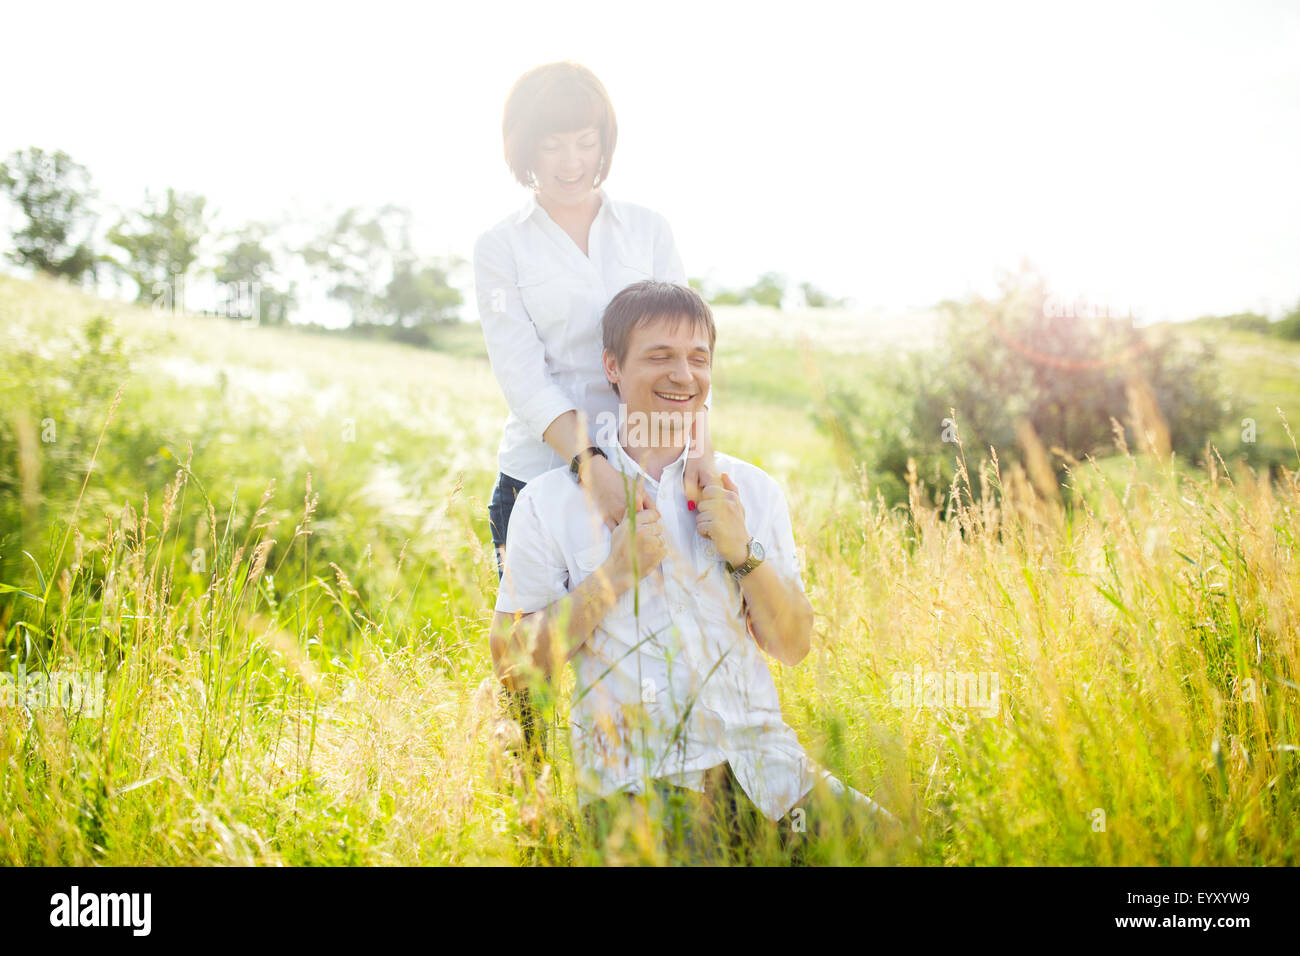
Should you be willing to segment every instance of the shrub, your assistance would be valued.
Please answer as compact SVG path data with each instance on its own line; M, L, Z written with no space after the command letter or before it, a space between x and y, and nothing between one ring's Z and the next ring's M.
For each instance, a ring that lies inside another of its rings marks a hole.
M1296 308L1288 315L1273 326L1271 330L1274 334L1284 339L1295 341L1300 341L1300 303Z
M1114 446L1113 418L1126 426L1126 442L1135 447L1142 443L1132 427L1131 403L1150 396L1168 432L1168 445L1181 456L1198 461L1210 436L1229 418L1231 410L1217 379L1213 347L1204 341L1190 346L1175 335L1156 336L1136 328L1130 319L1060 315L1048 305L1048 291L1039 277L1023 273L1004 286L1000 300L974 298L962 303L946 303L941 348L883 363L874 375L873 394L865 397L857 385L834 385L816 416L820 426L833 434L847 461L863 464L890 504L906 500L907 460L914 459L919 477L940 489L953 480L959 440L970 455L970 472L992 445L1001 463L1025 460L1022 438L1027 423L1045 450L1058 449L1077 459L1108 453ZM1056 454L1052 468L1057 482L1064 476L1064 459Z

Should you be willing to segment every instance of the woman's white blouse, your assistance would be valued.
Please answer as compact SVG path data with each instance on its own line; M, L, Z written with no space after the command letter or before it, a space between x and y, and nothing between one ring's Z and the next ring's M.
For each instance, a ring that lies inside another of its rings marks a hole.
M525 207L480 235L474 247L475 285L481 323L491 365L510 409L499 450L499 471L526 482L555 467L568 466L541 438L555 418L574 408L587 412L589 433L594 439L602 414L617 416L618 399L602 373L601 317L612 296L628 285L649 278L687 284L685 272L666 218L644 207L612 199L601 187L601 204L590 230L587 256L531 195Z

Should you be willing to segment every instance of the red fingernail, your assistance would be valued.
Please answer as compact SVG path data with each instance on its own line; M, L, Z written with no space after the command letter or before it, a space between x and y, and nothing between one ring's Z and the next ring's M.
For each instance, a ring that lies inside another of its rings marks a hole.
M688 500L687 506L689 511L693 511L696 510L696 502Z

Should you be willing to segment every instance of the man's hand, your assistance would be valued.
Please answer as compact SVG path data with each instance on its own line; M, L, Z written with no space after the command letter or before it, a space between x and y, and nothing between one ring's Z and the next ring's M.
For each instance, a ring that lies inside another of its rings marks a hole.
M498 611L494 615L489 641L496 672L507 688L516 691L539 679L549 679L556 669L576 654L623 594L656 569L668 553L660 515L652 506L637 511L635 534L630 517L625 517L612 533L610 555L594 573L573 591L540 610L516 616Z
M589 507L599 512L606 526L612 530L625 520L628 511L624 476L605 457L594 455L581 465L579 470L580 484L584 491ZM634 506L638 511L651 506L648 494L638 476L633 490Z
M637 512L635 534L630 517L625 517L612 533L610 555L598 573L605 576L618 595L632 587L638 579L645 577L655 570L667 555L667 545L659 512L650 506Z
M745 512L736 486L727 473L722 473L720 482L704 486L696 520L698 533L710 540L719 556L734 567L743 564L748 556L748 544L750 539L745 522Z

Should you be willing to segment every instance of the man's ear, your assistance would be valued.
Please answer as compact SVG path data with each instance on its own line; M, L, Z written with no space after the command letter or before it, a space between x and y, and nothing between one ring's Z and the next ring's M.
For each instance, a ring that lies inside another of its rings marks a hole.
M607 349L602 351L602 362L607 380L614 388L617 393L617 384L619 375L618 364L616 358Z

